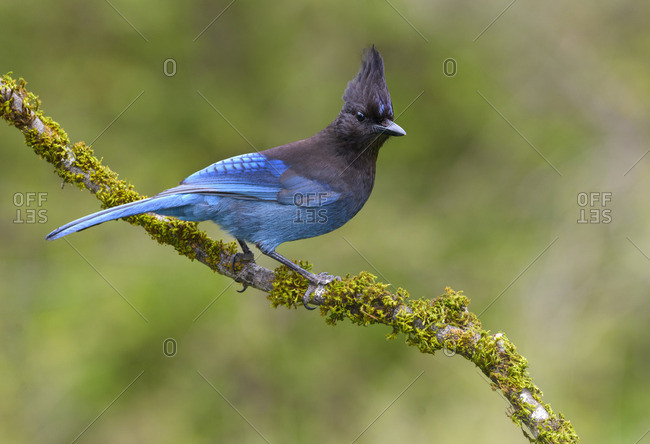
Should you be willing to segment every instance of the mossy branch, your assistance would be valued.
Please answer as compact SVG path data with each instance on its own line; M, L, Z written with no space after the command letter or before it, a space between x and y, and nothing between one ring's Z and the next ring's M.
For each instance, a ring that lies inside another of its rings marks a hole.
M434 299L411 299L405 290L399 289L394 293L387 291L387 285L377 282L371 274L363 272L356 276L333 282L312 296L312 303L320 306L321 313L329 325L347 319L358 325L383 324L392 328L389 339L404 333L407 344L415 346L422 352L433 354L437 350L462 356L473 363L490 379L493 389L501 392L511 405L509 415L531 442L546 443L578 442L578 438L570 422L542 401L542 393L534 384L528 372L526 359L516 352L515 346L501 333L493 334L483 329L477 317L468 310L469 298L447 287L444 294ZM26 90L24 79L16 81L7 74L0 81L0 108L3 119L23 132L27 144L42 158L54 165L54 170L64 181L90 191L107 207L123 204L142 198L129 183L119 179L117 174L95 157L91 148L82 142L71 144L67 135L59 125L40 111L38 98ZM212 240L193 223L147 214L126 218L130 223L142 226L158 243L171 245L182 255L205 264L213 270L244 284L266 292L273 306L302 307L302 296L308 287L305 279L283 266L273 271L249 262L231 267L236 244Z

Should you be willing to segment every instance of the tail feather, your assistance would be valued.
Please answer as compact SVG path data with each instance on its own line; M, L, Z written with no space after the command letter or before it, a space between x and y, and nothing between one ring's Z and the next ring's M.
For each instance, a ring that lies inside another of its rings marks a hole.
M182 194L173 194L169 195L157 196L106 209L86 216L68 223L58 228L50 233L46 236L46 240L55 240L75 232L80 231L104 222L149 212L154 212L171 209L189 204Z

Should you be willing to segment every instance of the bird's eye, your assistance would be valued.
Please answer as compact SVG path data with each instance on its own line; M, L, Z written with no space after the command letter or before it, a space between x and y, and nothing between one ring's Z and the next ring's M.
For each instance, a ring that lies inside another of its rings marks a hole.
M356 115L357 120L360 122L364 121L366 117L364 113L360 111L358 111Z

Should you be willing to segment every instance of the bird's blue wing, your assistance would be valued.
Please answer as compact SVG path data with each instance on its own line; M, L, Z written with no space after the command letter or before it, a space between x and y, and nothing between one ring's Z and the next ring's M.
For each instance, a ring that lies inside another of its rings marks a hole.
M277 195L282 189L279 178L288 169L282 161L269 159L262 154L252 153L229 158L213 164L191 175L181 182L180 186L170 190L199 193L230 196L245 199L276 200Z
M252 153L229 158L213 164L191 175L181 182L178 186L160 193L160 195L183 193L195 193L230 197L238 199L274 201L288 205L313 206L325 205L333 202L339 197L339 193L333 192L331 188L316 181L308 179L296 174L282 161L278 159L270 159L260 153Z

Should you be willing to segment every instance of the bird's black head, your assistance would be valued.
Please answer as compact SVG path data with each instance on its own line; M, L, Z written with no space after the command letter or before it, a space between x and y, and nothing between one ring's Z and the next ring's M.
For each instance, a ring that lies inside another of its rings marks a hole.
M343 95L344 105L337 119L337 128L341 136L349 140L356 140L364 144L372 144L378 148L389 136L401 136L406 134L402 128L393 122L394 117L391 99L385 80L383 61L379 52L372 46L369 50L364 50L361 67L355 78L349 82Z

